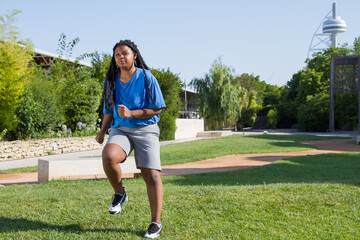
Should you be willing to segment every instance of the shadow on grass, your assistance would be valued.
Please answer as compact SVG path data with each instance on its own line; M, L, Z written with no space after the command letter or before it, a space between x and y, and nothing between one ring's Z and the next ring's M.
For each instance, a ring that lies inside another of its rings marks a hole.
M311 145L303 144L302 144L298 142L269 142L268 144L278 147L286 148L287 147L294 147L292 148L300 147L300 146L304 149L301 151L312 150L316 149L316 147Z
M226 185L230 186L235 185L254 185L280 183L339 183L350 184L360 186L360 152L355 153L348 153L328 154L316 155L312 156L294 157L278 161L268 165L225 172L218 172L199 174L185 175L174 177L164 178L164 184L187 185Z
M98 228L92 229L85 229L80 225L76 224L62 225L56 225L34 220L30 220L23 218L11 218L0 216L0 222L1 224L0 229L0 233L8 232L31 231L41 230L52 231L64 232L75 233L81 234L87 232L94 232L105 233L109 232L124 233L131 233L138 236L143 237L143 230L136 231L128 229L118 229L106 228L102 229Z
M327 136L305 135L267 135L263 134L265 135L247 135L246 138L262 139L267 140L273 140L268 144L279 147L297 147L302 146L300 147L308 148L308 150L317 149L317 147L310 145L301 143L299 142L318 141L330 140L343 139L352 139L349 137ZM279 141L280 142L275 142L275 141ZM289 142L289 141L293 141L294 142Z
M291 135L274 135L268 134L270 135L265 134L262 134L258 135L247 135L244 137L251 138L262 139L273 140L292 141L300 142L301 141L313 141L322 140L341 139L352 139L349 137L327 136L306 135L295 134Z

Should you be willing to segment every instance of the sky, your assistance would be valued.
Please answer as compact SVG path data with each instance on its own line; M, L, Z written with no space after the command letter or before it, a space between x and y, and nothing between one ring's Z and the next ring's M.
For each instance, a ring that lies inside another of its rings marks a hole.
M339 44L347 43L352 46L355 38L360 36L360 0L354 0L251 0L183 0L179 1L163 0L139 0L135 1L111 0L63 0L59 1L37 0L0 0L0 16L14 9L23 11L17 16L16 26L22 40L29 39L36 48L56 54L60 34L64 33L69 41L79 36L80 42L74 47L72 57L75 58L84 53L98 52L112 54L112 49L116 42L123 39L130 39L136 43L147 65L152 68L169 69L174 73L178 74L182 81L188 83L195 78L202 78L207 73L216 59L221 58L222 63L234 70L234 75L240 75L244 73L252 74L269 84L283 86L291 79L293 74L305 67L305 62L313 35L324 18L331 10L333 2L336 2L336 14L346 21L347 31L338 35Z

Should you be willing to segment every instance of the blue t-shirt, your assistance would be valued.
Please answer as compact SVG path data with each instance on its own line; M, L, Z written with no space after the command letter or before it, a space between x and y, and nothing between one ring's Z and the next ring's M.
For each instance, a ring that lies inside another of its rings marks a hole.
M116 74L116 99L113 112L114 121L112 121L111 128L113 128L121 126L125 127L132 128L149 125L156 123L160 120L160 116L156 115L149 118L124 118L119 116L118 111L118 105L122 104L126 106L129 110L136 110L146 108L156 109L150 97L148 92L148 88L143 70L141 68L137 68L135 73L133 77L125 84L120 82L118 74ZM160 87L156 78L152 74L149 70L145 70L148 79L150 84L150 89L151 95L156 105L157 110L166 107ZM103 113L106 114L112 113L104 106ZM105 87L105 81L104 84Z

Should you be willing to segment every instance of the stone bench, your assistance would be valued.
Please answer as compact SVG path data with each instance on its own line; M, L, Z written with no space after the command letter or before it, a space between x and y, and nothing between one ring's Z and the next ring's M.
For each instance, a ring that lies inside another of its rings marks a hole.
M75 179L101 179L106 178L103 168L102 164L102 160L100 157L92 158L63 159L56 159L48 160L38 159L38 182L42 182L60 179L70 180ZM137 170L134 157L128 157L126 161L120 164L122 170L123 178L132 178L140 176L140 169Z
M360 136L356 136L356 144L360 144Z

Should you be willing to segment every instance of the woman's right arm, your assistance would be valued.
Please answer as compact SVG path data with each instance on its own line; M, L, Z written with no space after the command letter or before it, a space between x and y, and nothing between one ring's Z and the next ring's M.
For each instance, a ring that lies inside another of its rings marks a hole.
M104 138L106 131L110 126L112 119L112 114L104 114L104 116L102 126L100 132L96 137L95 140L100 144L102 144L104 140Z

